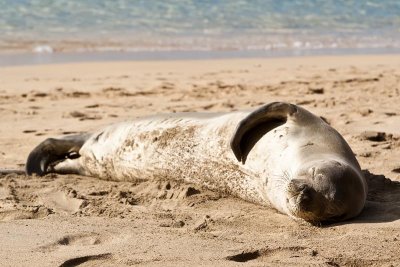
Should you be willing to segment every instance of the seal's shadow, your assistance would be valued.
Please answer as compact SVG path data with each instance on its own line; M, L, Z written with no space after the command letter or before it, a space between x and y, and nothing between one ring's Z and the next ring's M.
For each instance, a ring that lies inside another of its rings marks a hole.
M390 222L400 219L400 182L391 180L382 175L371 174L368 170L363 170L363 172L368 184L369 190L367 197L367 202L364 209L360 215L350 222L355 223L367 223Z

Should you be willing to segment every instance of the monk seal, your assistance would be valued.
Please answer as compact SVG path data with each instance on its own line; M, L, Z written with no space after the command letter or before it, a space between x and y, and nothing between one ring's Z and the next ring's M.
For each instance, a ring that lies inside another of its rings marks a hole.
M111 125L97 132L68 136L58 139L50 138L40 144L29 154L26 165L27 174L43 175L50 172L78 174L113 180L133 181L139 179L178 179L202 185L214 190L224 191L249 201L261 204L268 204L284 214L313 223L334 222L345 220L358 215L364 207L367 193L367 184L352 150L342 136L322 119L297 105L281 102L275 102L264 105L252 112L239 111L219 114L174 114L149 117L127 122Z

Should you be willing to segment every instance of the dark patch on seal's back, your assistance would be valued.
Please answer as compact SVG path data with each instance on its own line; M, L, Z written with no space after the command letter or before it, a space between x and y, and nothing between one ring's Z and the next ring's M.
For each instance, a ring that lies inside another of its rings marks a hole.
M183 127L181 126L178 126L170 128L164 130L159 133L159 135L153 137L153 142L157 142L159 147L162 148L166 148L169 144L174 143L178 142L177 141L186 143L185 141L193 138L195 134L195 131L196 127L194 126Z

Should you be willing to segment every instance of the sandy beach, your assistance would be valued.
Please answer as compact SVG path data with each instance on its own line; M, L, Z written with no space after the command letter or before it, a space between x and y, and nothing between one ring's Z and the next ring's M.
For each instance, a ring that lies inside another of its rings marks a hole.
M226 112L242 109L251 109L271 101L287 101L300 105L324 118L341 133L353 150L371 186L367 204L361 215L354 219L343 223L319 227L297 222L276 211L194 185L173 181L138 181L133 183L106 181L88 177L50 174L43 177L30 177L14 173L0 174L0 266L11 266L235 266L400 266L400 55L365 56L305 57L249 59L113 62L79 63L9 67L0 68L0 170L23 169L28 154L37 144L47 138L97 129L114 122L124 121L151 114L175 112Z

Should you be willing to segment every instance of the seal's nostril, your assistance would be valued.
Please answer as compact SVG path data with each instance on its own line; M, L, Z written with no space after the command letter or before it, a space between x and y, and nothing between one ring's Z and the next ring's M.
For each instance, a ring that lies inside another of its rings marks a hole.
M298 197L298 200L300 205L303 209L307 210L311 207L310 206L314 199L312 189L308 186L305 185Z
M297 184L296 186L299 191L302 191L305 187L305 185L303 184Z
M311 187L302 181L300 180L292 180L289 184L289 186L288 186L291 192L296 195L301 194L308 190Z
M301 185L297 185L297 189L299 192L303 192L303 194L306 190L307 192L308 186L305 184L299 184Z
M301 201L311 201L312 197L311 194L309 194L305 189L301 195Z

